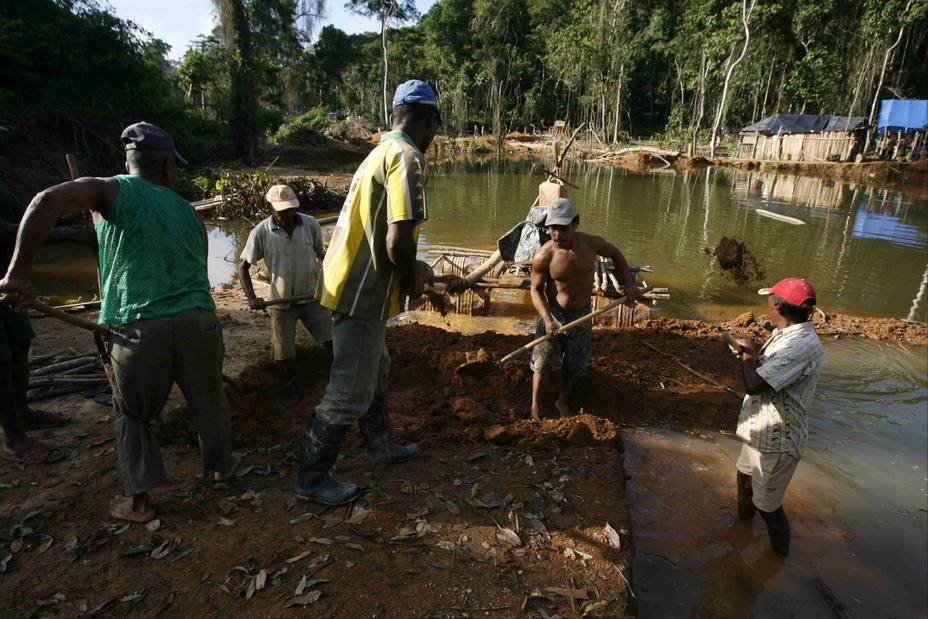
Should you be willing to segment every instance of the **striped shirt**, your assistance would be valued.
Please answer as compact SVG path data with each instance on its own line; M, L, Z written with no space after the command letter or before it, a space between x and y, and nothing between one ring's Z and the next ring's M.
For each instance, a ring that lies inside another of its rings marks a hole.
M792 325L782 330L776 329L759 352L757 374L763 378L772 389L756 396L746 395L740 412L737 430L738 437L761 453L787 453L798 459L804 451L808 436L807 410L814 395L815 389L823 367L824 356L823 347L810 321Z
M391 132L383 136L378 146L368 155L355 174L332 236L326 255L317 295L322 305L332 310L360 319L385 320L401 312L399 274L388 256L386 244L387 229L390 224L401 221L421 222L427 219L424 190L425 158L407 135L401 132ZM418 225L415 233L418 238Z

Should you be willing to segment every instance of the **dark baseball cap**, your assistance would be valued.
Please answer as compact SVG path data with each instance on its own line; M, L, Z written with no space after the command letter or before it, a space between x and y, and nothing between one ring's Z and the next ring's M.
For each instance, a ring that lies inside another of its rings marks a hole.
M158 126L143 121L127 126L121 134L121 140L127 150L164 151L172 151L177 162L183 165L188 165L187 160L179 154L173 140L169 134Z

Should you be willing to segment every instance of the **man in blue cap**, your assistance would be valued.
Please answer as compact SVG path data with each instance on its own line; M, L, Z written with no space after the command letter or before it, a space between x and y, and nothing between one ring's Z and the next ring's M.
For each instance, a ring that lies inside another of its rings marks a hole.
M397 87L393 101L392 130L381 137L379 145L370 153L355 173L325 258L317 296L333 314L333 363L327 389L309 427L305 431L295 492L299 497L327 504L344 504L361 493L358 484L338 482L330 474L349 427L356 421L367 448L369 464L376 469L415 456L419 450L415 444L400 446L392 440L387 409L387 388L390 360L385 344L386 321L401 311L403 297L418 298L423 292L428 272L415 267L419 224L427 219L424 185L426 163L424 155L441 122L435 91L423 81L410 80Z
M143 523L156 516L149 500L150 492L167 481L157 438L151 423L159 415L176 381L187 399L201 447L203 472L221 480L232 471L230 409L222 384L223 345L222 330L215 313L206 270L208 236L192 205L171 189L176 179L176 161L185 162L176 152L172 138L159 127L143 122L128 126L121 135L126 152L128 174L105 178L83 178L47 189L33 199L21 221L13 257L5 277L0 282L0 298L22 308L35 296L29 278L35 255L59 216L91 210L98 239L102 300L98 322L111 326L110 344L116 383L124 402L115 423L119 459L126 491L111 502L109 513L114 518Z

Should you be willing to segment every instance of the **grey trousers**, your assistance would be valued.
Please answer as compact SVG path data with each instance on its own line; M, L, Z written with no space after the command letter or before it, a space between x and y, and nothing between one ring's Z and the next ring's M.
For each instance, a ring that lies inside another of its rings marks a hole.
M155 432L150 424L157 418L168 398L173 384L177 383L186 398L200 442L203 472L228 472L232 465L230 416L231 410L222 385L222 374L224 347L221 326L213 310L194 309L166 317L135 321L129 324L113 326L111 336L111 355L116 381L125 401L126 411L115 420L118 455L127 495L149 492L167 481L160 449Z
M386 407L390 360L385 343L386 321L358 319L333 311L333 360L328 384L322 400L316 409L317 416L326 424L340 426L350 425L365 416L372 406Z

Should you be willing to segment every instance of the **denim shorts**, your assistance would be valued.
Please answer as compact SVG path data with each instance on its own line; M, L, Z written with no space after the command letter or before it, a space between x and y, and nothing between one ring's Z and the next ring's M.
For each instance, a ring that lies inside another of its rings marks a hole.
M531 370L536 373L548 373L552 371L557 361L561 360L561 367L563 371L573 376L581 376L585 374L591 358L592 321L587 321L558 336L540 344L532 350ZM580 310L568 311L558 308L552 308L552 315L562 326L590 313L592 308L588 306ZM539 317L536 323L536 336L542 336L546 333L544 321Z

